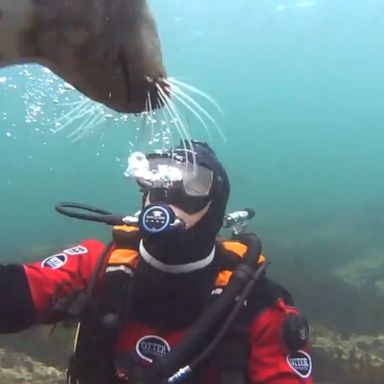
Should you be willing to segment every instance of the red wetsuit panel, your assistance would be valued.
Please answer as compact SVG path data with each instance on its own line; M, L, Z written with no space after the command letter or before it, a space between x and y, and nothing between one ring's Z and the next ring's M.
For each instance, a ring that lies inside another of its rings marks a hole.
M54 319L50 319L47 313L51 307L53 301L66 296L76 289L84 289L93 272L99 257L104 249L104 245L100 242L96 240L88 240L78 245L48 257L42 261L24 265L25 271L27 277L31 292L36 314L37 323L50 323Z
M168 331L160 330L156 328L147 326L136 321L129 321L124 327L117 343L117 352L135 352L140 358L140 364L149 364L154 357L161 357L165 351L165 353L170 351L181 341L188 331L188 328L176 331ZM218 366L214 364L207 364L201 373L201 383L220 384L220 372Z
M171 331L162 331L155 328L147 326L136 321L129 321L123 328L120 335L117 345L117 351L122 352L135 350L138 341L143 337L150 335L154 335L162 338L167 341L167 342L171 348L180 342L185 334L187 330Z
M304 351L300 351L295 355L289 353L286 348L282 339L282 325L288 313L299 313L296 308L286 306L282 300L278 300L274 306L268 308L257 317L251 325L250 332L251 351L249 365L249 373L250 383L255 384L312 384L312 380L310 376L312 365L309 355Z
M65 250L36 263L28 264L24 266L26 274L31 291L38 323L49 323L59 320L48 317L48 313L54 299L64 297L69 294L75 289L84 289L89 281L99 258L104 249L104 245L96 240L87 240L79 245ZM278 300L273 306L266 309L254 320L250 327L250 336L251 350L248 368L250 384L313 384L309 374L297 368L306 364L305 356L309 357L304 350L297 356L290 358L290 354L285 347L281 337L282 325L288 313L298 313L298 309L286 306L282 300ZM172 332L165 333L158 330L130 320L122 330L117 345L117 352L139 350L145 361L162 353L168 349L172 349L182 338L186 331ZM208 364L203 376L203 381L212 384L219 383L219 373ZM154 338L148 337L153 334Z

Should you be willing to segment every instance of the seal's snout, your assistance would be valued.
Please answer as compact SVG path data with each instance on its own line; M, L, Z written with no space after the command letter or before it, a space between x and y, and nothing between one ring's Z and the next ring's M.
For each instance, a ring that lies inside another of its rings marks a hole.
M167 74L163 63L161 45L158 34L155 21L147 6L146 2L140 1L140 7L135 9L135 22L131 21L129 31L126 35L130 38L124 41L124 53L125 71L127 91L127 101L131 112L137 112L149 111L164 106L169 96L169 92L167 88ZM127 22L133 17L133 12L124 20Z
M9 63L28 62L35 62L45 65L88 97L116 111L127 113L138 113L161 107L167 102L169 94L166 81L167 76L162 57L161 45L157 31L156 24L146 0L88 0L64 1L60 0L46 1L34 0L30 10L29 27L21 26L15 31L19 53L14 57L5 58ZM0 57L2 52L0 44Z
M153 79L148 76L140 81L136 82L129 81L131 88L127 90L127 104L125 108L130 110L130 112L138 113L146 111L150 112L152 110L164 107L169 96L169 91L168 86L166 83L166 79L162 78Z
M136 99L137 109L143 111L143 110L148 111L159 108L163 107L167 102L169 95L169 91L167 83L165 78L161 76L154 78L149 76L145 76L142 80L140 84L137 84L137 94L135 95Z
M138 113L162 107L166 104L169 96L167 85L167 74L163 63L161 45L154 19L145 0L138 0L128 2L124 0L126 7L121 9L117 13L117 7L110 15L110 23L113 19L115 24L113 29L103 28L107 38L98 41L96 45L108 44L110 55L102 55L97 57L96 71L86 84L88 89L93 88L94 92L87 92L88 95L92 94L94 99L101 102L107 106L120 112L131 113ZM102 46L97 52L106 52ZM114 45L115 49L111 49Z

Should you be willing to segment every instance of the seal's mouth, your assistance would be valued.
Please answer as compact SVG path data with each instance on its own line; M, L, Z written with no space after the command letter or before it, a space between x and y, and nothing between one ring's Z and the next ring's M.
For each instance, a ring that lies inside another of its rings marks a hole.
M112 107L120 112L140 113L164 107L165 99L169 96L168 87L165 81L165 77L159 76L152 78L149 76L144 76L135 77L133 71L131 71L130 66L123 54L120 54L119 58L119 62L124 81L125 94L127 103L125 108L120 110L117 106Z

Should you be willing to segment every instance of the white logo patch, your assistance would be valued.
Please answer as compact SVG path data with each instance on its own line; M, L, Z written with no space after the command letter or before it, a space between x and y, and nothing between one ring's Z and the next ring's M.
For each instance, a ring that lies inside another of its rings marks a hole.
M171 349L170 346L166 340L158 336L152 335L147 335L138 340L136 344L136 351L141 358L151 363L153 362L153 358L165 356Z
M312 363L310 355L303 351L299 350L299 351L294 352L287 356L287 362L291 369L301 377L303 378L307 378L310 376L312 369Z
M66 264L67 260L67 255L63 253L61 253L59 254L53 255L43 260L41 266L44 268L57 269L61 267Z
M62 251L68 255L77 255L84 254L88 252L87 248L86 248L83 246L79 245Z

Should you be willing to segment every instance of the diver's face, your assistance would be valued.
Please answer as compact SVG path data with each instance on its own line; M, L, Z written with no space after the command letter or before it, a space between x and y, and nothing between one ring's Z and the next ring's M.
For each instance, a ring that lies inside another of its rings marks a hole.
M187 213L181 209L176 206L172 205L170 205L171 209L175 212L177 218L181 219L186 225L186 229L192 228L195 225L202 219L207 212L211 204L210 200L205 207L201 210L197 212L190 214Z
M155 198L156 201L152 201L150 198L150 192L146 198L144 206L151 204L158 203L163 203L167 204L172 209L175 214L177 218L181 219L185 224L187 230L191 228L197 224L204 216L207 212L211 204L211 201L208 201L204 207L198 211L193 213L188 213L179 207L173 204L169 204L165 201L161 201Z

